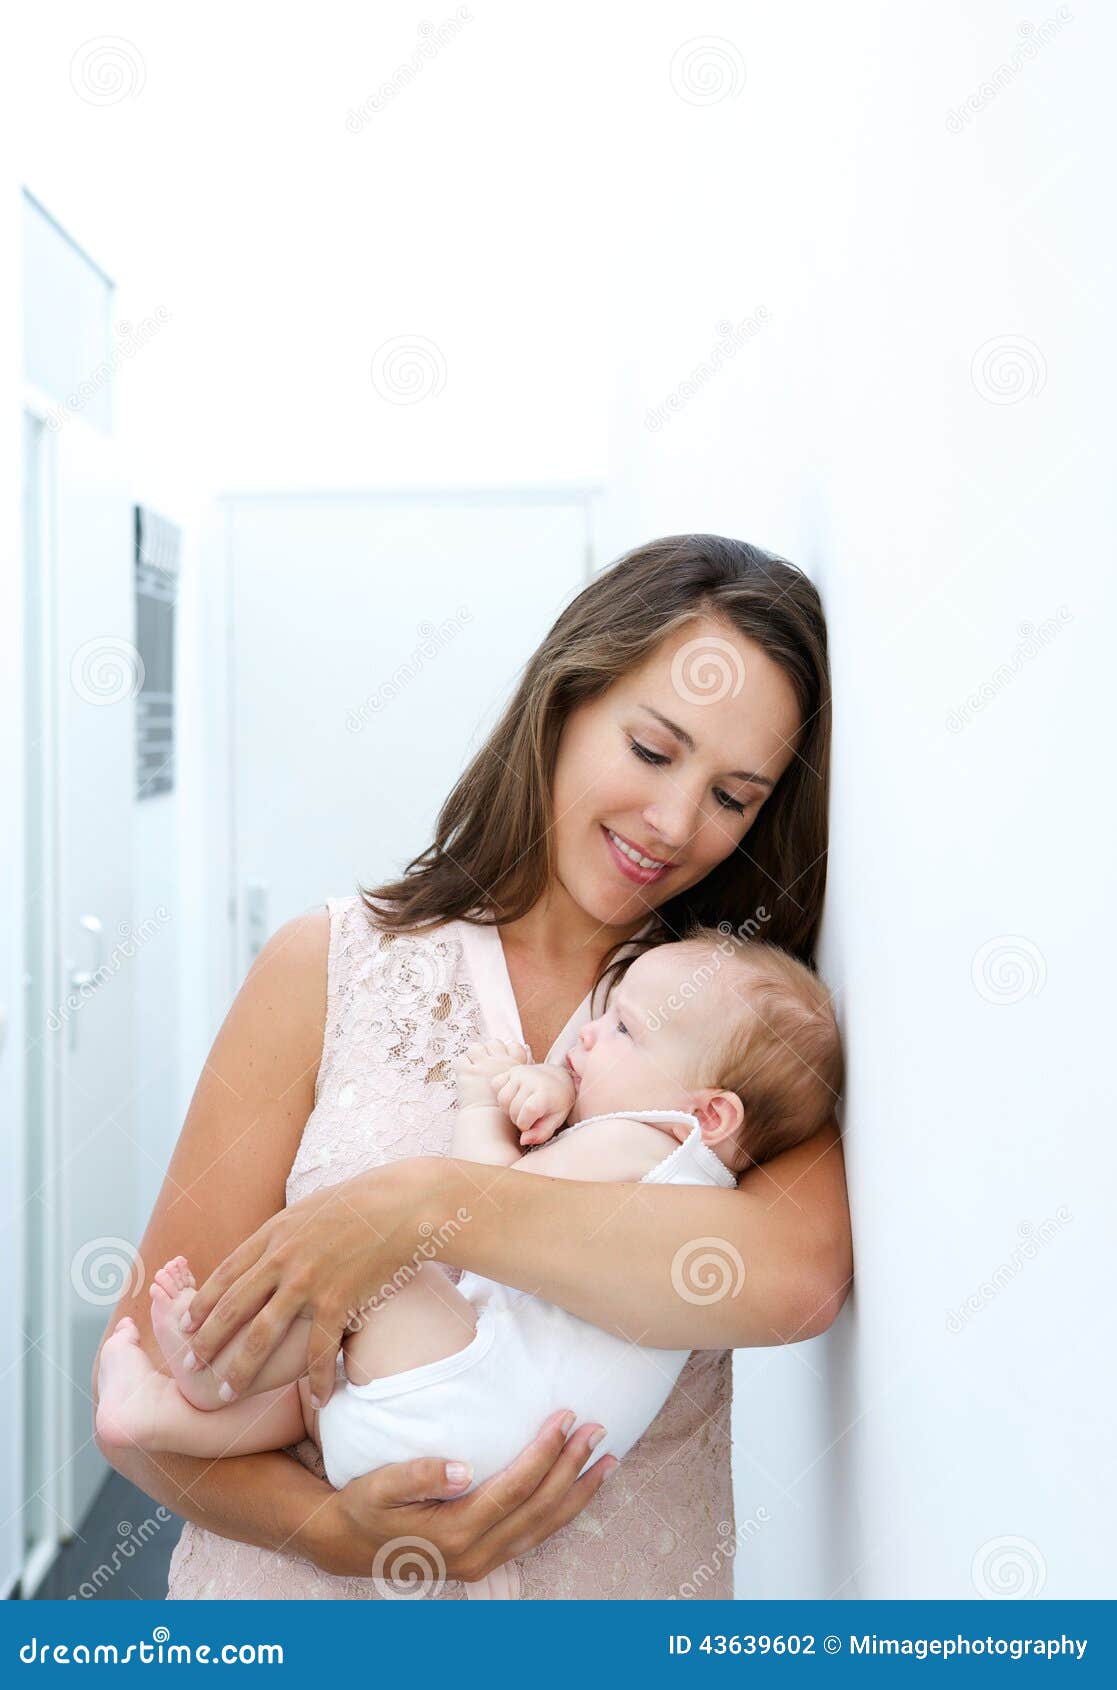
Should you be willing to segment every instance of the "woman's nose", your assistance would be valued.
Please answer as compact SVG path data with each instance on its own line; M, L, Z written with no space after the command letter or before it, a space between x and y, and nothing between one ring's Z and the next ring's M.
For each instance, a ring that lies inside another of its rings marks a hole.
M695 807L682 792L663 802L644 808L643 819L652 837L650 847L652 851L659 849L665 854L676 853L693 833L695 825Z

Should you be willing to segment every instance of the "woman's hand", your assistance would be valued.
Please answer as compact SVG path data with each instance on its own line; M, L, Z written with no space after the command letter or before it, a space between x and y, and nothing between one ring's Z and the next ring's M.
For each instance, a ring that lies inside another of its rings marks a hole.
M604 1456L580 1477L576 1477L590 1453L590 1440L601 1427L587 1422L566 1439L573 1415L554 1414L516 1460L463 1497L446 1481L446 1464L437 1458L387 1465L354 1480L332 1496L316 1522L316 1563L327 1571L351 1577L378 1577L398 1584L421 1568L424 1580L454 1578L475 1582L509 1560L524 1554L578 1515L617 1464L615 1456Z
M274 1214L216 1268L194 1295L182 1329L192 1335L191 1348L198 1365L209 1365L237 1399L249 1388L298 1315L312 1319L308 1361L309 1389L318 1407L331 1397L336 1375L336 1359L346 1328L391 1281L404 1263L420 1264L437 1253L427 1241L431 1228L420 1229L416 1211L423 1162L400 1161L321 1190Z

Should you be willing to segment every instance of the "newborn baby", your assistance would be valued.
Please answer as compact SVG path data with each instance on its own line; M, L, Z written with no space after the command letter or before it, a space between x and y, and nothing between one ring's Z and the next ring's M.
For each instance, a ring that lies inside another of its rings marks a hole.
M151 1286L153 1328L172 1377L157 1371L140 1347L138 1327L125 1317L102 1347L97 1432L104 1442L213 1457L285 1447L308 1435L319 1445L328 1478L335 1489L385 1463L451 1453L469 1462L474 1486L513 1460L559 1404L607 1428L588 1462L609 1453L622 1460L665 1402L690 1352L641 1347L639 1331L620 1338L530 1294L465 1271L456 1286L444 1269L427 1259L350 1321L342 1351L345 1375L320 1413L310 1403L306 1377L310 1319L297 1319L242 1401L223 1404L219 1356L212 1369L197 1369L179 1324L195 1285L184 1257L162 1267ZM817 975L776 947L699 926L684 939L639 954L612 992L605 1013L586 1026L561 1064L533 1064L526 1047L496 1040L473 1044L457 1066L459 1098L451 1156L563 1179L733 1186L742 1171L812 1136L830 1118L843 1078L840 1041L828 994ZM712 1264L718 1240L702 1240L691 1267L723 1270L726 1296L738 1289L743 1266L730 1243ZM676 1294L693 1302L710 1301L708 1285L688 1283L687 1253L681 1250L671 1272Z

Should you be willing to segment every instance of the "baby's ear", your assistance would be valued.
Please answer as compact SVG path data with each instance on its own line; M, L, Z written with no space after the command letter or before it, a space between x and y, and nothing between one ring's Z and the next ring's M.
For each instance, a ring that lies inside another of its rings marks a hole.
M722 1090L703 1091L695 1095L692 1110L698 1120L703 1143L710 1148L738 1135L745 1113L741 1100L735 1093Z

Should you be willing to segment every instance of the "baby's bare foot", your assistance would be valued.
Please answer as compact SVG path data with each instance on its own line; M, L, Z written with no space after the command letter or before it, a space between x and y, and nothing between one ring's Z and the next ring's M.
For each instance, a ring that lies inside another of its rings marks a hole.
M98 1377L97 1435L106 1445L156 1448L155 1437L160 1412L168 1390L175 1390L173 1383L157 1372L141 1347L139 1329L130 1317L123 1317L101 1348Z
M219 1406L218 1384L204 1369L200 1374L194 1366L189 1337L181 1331L181 1319L192 1299L196 1283L185 1256L176 1256L157 1271L150 1285L152 1327L159 1347L183 1396L197 1408L208 1409Z

